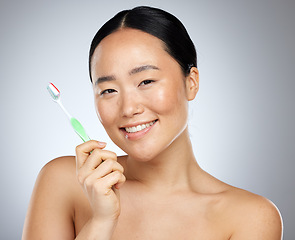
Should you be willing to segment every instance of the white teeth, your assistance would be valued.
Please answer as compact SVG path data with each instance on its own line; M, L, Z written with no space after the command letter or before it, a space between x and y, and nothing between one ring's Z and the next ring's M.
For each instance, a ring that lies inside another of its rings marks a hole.
M127 127L125 128L126 132L130 133L134 133L142 130L148 127L153 125L156 121L155 121L145 124L140 125L132 127Z

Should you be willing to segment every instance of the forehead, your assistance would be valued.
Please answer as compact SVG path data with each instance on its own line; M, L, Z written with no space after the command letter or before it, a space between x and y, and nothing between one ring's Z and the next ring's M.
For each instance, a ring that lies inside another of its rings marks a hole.
M106 47L112 48L116 47L119 43L120 47L125 46L131 45L144 47L156 47L160 48L164 51L164 43L158 38L148 33L144 32L140 30L129 28L124 28L114 32L107 36L101 41L96 50L102 48L108 48Z
M146 61L152 61L154 64L158 62L163 61L163 58L171 57L165 50L165 44L159 39L149 34L142 31L128 28L119 30L109 35L102 40L95 50L92 58L92 62L91 69L99 67L97 66L105 67L116 64L120 64L129 62L140 64Z

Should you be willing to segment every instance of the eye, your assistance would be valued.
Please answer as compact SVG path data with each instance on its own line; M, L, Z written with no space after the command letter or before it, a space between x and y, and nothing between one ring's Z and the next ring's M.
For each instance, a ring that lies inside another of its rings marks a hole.
M155 81L153 80L146 80L142 81L139 85L140 86L148 85L152 83L153 82Z
M110 94L116 92L116 90L112 89L107 89L102 91L101 90L100 95Z

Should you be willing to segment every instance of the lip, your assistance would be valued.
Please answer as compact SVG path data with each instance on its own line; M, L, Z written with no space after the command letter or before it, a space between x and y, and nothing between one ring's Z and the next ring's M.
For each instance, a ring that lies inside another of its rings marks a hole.
M131 140L137 140L145 136L157 123L158 119L155 120L146 122L147 121L143 122L133 123L132 124L124 125L124 127L121 127L120 130L122 132L126 139ZM130 132L130 133L125 130L125 128L130 127L134 127L138 125L146 124L154 121L156 122L152 125L148 127L143 129L143 130L136 132Z
M136 126L145 124L155 121L159 120L157 119L153 119L155 120L145 121L141 121L137 122L124 125L121 126L120 129L125 128L132 127L136 127Z

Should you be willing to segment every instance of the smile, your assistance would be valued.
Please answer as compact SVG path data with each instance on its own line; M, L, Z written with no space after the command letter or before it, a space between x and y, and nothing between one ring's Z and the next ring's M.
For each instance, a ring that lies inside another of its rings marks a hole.
M149 123L139 125L131 127L126 127L125 130L127 133L135 133L143 130L144 129L149 127L153 125L156 121L155 119L154 121L153 121Z

